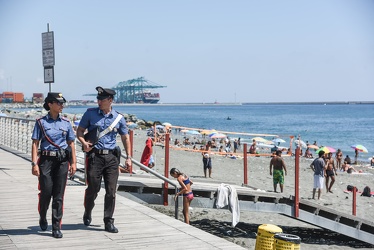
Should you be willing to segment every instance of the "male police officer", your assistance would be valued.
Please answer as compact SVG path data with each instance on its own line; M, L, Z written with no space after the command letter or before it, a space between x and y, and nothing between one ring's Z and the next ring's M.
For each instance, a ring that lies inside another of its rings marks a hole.
M125 165L129 168L132 164L130 156L130 141L126 124L124 117L112 108L113 99L116 92L108 88L96 87L97 93L98 108L89 108L84 114L77 129L77 137L82 144L83 149L86 153L87 161L86 171L87 177L86 181L88 186L85 192L84 202L85 210L83 217L83 221L86 226L90 225L92 219L91 214L95 204L94 202L101 187L101 181L103 177L106 191L104 203L104 218L105 230L112 233L117 233L118 229L113 224L114 220L113 216L115 205L115 199L117 186L117 182L119 174L119 162L117 156L121 153L116 150L116 137L119 132L127 157ZM100 133L93 143L84 139L84 133L86 129L90 132L98 130Z

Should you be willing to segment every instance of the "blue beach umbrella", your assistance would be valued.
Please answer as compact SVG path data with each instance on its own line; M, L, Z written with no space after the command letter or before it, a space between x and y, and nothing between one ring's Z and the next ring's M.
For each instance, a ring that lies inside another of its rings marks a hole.
M228 137L224 134L218 133L216 133L212 135L211 134L210 138L218 138L216 139L220 138L224 138Z
M131 129L139 127L138 126L138 124L134 123L129 124L127 125L129 129L130 128Z
M286 141L280 138L277 138L272 140L274 143L285 143Z
M195 135L200 135L200 133L198 131L194 130L190 130L186 131L186 134Z

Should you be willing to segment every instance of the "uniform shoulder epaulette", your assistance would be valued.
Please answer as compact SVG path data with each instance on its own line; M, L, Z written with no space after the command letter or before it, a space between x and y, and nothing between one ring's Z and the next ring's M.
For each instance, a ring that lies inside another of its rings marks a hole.
M61 119L66 121L71 122L69 121L71 120L66 117L62 116Z
M43 119L47 117L47 115L43 115L45 116L42 116L36 119L36 121L42 120Z
M121 113L116 110L114 111L120 115L124 116L125 115Z

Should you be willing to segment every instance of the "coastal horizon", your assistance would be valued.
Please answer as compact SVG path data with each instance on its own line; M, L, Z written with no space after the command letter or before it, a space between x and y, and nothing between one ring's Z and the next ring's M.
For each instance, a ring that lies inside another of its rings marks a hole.
M146 105L132 104L114 105L114 107L118 112L129 115L134 122L143 121L148 123L157 121L162 123L167 122L175 126L190 128L209 129L214 129L218 131L230 131L235 133L227 134L232 138L240 137L244 140L250 141L251 137L247 135L233 135L238 133L253 134L267 134L276 135L287 142L280 146L288 146L290 142L290 136L300 136L302 140L311 144L315 141L321 146L327 146L342 150L344 154L354 158L354 150L350 147L354 144L362 144L367 148L368 153L359 153L359 160L367 162L370 156L374 154L374 143L371 139L374 135L374 111L373 104L346 105L312 104L308 105L300 104L290 104L286 105L270 104L238 105L195 104L191 105L159 104ZM18 108L1 108L6 114L24 117L33 117L39 111L45 112L41 106L29 108L20 107ZM97 107L97 103L90 105L66 106L62 112L72 119L75 115L77 120L89 108ZM267 137L266 140L272 140L272 137Z

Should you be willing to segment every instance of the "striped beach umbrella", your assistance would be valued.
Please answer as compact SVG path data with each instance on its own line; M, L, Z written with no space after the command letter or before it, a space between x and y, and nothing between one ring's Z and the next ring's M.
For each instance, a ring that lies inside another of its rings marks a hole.
M359 152L368 153L368 150L363 145L357 144L355 145L351 145L351 149L352 148L359 151Z
M324 146L320 148L316 151L317 155L321 150L325 152L326 153L335 153L336 151L337 150L333 148L328 146Z

